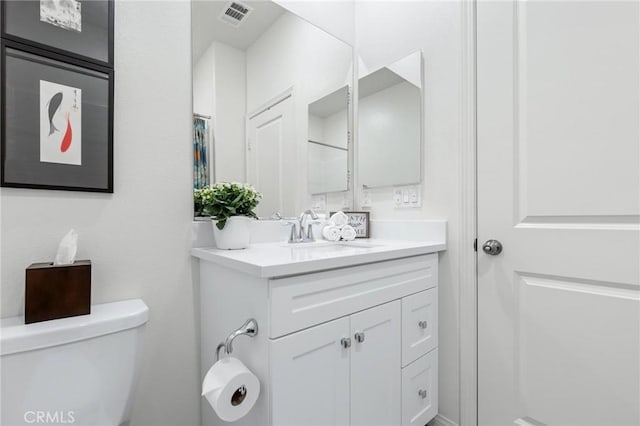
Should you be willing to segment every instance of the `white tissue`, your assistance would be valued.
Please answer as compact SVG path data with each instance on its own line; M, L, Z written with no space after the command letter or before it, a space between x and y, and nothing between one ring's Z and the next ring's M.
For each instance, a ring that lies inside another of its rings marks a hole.
M329 241L338 241L340 238L340 228L334 225L326 225L322 230L322 234L325 239Z
M71 229L63 238L60 243L53 264L56 265L66 265L73 264L75 260L77 251L77 247L78 235L74 229Z
M346 241L350 241L354 240L356 236L356 232L353 227L349 225L346 225L341 228L340 232L340 236L342 240Z
M330 217L330 222L334 225L338 227L342 227L348 223L348 217L343 211L339 211L335 213Z

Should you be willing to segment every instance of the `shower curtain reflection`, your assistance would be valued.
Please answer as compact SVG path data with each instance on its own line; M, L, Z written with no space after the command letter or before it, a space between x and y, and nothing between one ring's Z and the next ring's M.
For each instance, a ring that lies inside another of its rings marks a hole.
M197 117L193 117L193 147L194 163L194 189L199 189L210 184L209 161L208 152L209 154L209 124L207 119Z

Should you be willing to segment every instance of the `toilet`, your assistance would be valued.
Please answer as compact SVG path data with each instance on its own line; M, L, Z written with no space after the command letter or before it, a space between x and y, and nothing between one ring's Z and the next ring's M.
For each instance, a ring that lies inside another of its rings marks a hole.
M92 314L25 325L22 316L0 320L0 371L1 379L0 424L10 426L40 424L67 424L117 426L128 422L133 393L139 372L141 358L144 327L148 319L148 308L142 300L136 299L91 306Z

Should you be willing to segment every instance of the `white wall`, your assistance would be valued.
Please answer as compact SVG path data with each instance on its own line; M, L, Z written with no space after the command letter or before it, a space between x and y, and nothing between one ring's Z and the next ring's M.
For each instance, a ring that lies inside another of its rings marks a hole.
M0 192L1 208L1 316L6 317L22 314L24 301L24 270L32 262L52 260L59 240L73 226L79 233L79 258L90 258L93 263L92 302L97 303L140 297L150 306L141 375L132 414L132 426L167 425L199 425L198 313L196 308L189 251L192 213L190 6L188 2L144 2L125 1L116 3L115 29L115 108L114 161L115 191L113 195L3 188Z
M424 115L425 134L424 147L424 178L422 186L422 208L401 210L393 207L391 188L372 190L372 219L429 219L442 218L448 220L448 249L441 257L439 265L440 269L439 306L440 317L439 370L440 376L439 413L457 423L459 418L458 375L458 308L459 290L457 261L461 247L458 238L460 226L459 205L458 146L460 142L461 50L461 1L442 1L406 2L401 1L369 2L356 2L356 22L357 52L368 69L375 69L395 61L420 48L424 53L425 108Z

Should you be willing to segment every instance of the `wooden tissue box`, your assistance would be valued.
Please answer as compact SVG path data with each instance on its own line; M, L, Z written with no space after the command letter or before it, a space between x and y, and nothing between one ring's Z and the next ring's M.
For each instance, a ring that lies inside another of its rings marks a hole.
M70 265L61 265L55 266L51 263L35 263L26 268L25 299L25 324L49 320L89 314L91 297L91 260L79 260Z

